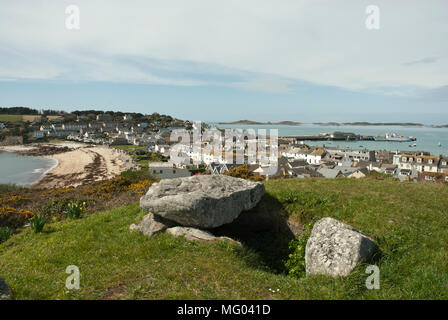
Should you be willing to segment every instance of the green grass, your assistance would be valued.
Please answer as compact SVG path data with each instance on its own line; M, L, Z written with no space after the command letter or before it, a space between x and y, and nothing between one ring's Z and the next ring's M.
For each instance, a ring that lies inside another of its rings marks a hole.
M368 290L365 286L365 265L360 266L347 278L335 278L320 276L294 278L275 268L275 245L282 246L282 241L272 241L276 235L265 235L251 242L242 247L223 241L212 243L197 243L163 234L150 239L128 230L130 224L140 219L144 214L136 204L110 211L88 215L79 220L68 220L47 225L43 233L33 234L30 230L14 235L0 246L0 274L14 290L16 298L23 299L278 299L448 299L448 273L448 188L443 186L370 179L288 179L265 182L267 194L259 207L275 211L297 223L304 223L329 215L352 225L375 239L381 252L375 263L380 269L381 290ZM77 265L81 273L81 289L68 291L65 287L67 265ZM269 288L280 291L274 293Z
M112 147L118 149L126 151L131 152L138 150L147 151L148 149L148 148L144 146L128 145L112 145Z
M22 121L22 115L12 115L0 114L0 122L18 122Z

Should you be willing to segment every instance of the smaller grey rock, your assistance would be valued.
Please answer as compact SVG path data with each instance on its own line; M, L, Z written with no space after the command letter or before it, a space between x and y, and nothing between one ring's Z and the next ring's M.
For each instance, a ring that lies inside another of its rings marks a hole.
M177 237L180 236L184 236L188 240L212 241L216 239L216 237L209 232L194 228L184 227L177 226L177 227L170 228L166 230L166 232L172 235Z
M12 290L2 278L0 278L0 300L11 300L12 298Z
M212 234L209 232L202 230L194 228L188 227L184 227L176 226L178 227L173 227L166 230L166 232L176 237L183 236L188 240L191 241L201 241L206 242L218 240L225 240L232 241L232 242L240 244L239 242L227 237L217 237Z
M142 221L138 224L132 224L129 229L132 231L136 231L140 232L144 235L151 237L156 234L161 232L174 225L174 223L151 213L149 213L143 217Z
M352 227L333 218L324 218L316 222L307 243L305 252L306 274L319 274L335 276L345 276L349 275L361 260L368 260L372 255L375 249L375 244L373 240Z

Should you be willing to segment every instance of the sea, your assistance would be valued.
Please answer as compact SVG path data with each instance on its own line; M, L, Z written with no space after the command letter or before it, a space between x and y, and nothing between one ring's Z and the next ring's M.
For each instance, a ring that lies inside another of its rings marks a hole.
M24 156L11 152L4 152L0 151L0 184L15 184L21 186L29 186L40 178L49 170L53 168L57 165L57 160L43 157L28 156Z
M271 129L278 129L279 137L296 136L307 136L322 133L331 133L337 131L348 132L356 134L371 136L383 136L387 133L395 133L405 136L412 136L418 139L414 142L367 141L304 141L305 144L313 146L333 147L354 150L361 150L365 149L370 150L405 151L425 151L429 152L433 155L444 155L448 156L448 128L442 128L407 126L333 126L310 124L306 124L294 126L286 125L232 125L226 124L210 123L218 128L223 129L229 128L232 129L265 129L268 136ZM411 146L416 143L416 146Z

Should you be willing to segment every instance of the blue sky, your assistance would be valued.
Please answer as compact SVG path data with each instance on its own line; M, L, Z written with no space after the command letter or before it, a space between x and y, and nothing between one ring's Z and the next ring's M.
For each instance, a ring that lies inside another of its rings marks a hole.
M168 114L185 119L211 121L248 119L262 121L292 120L305 122L330 121L406 121L433 124L448 124L448 3L442 0L418 1L374 1L380 10L380 30L369 30L365 27L367 0L343 0L249 1L138 1L82 1L18 0L0 3L0 106L24 106L67 110L96 109ZM80 30L66 30L65 25L65 9L71 3L80 8Z

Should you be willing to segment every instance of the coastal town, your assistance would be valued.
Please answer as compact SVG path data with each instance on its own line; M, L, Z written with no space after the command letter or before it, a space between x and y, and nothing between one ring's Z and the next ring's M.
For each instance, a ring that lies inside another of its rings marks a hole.
M160 314L169 319L282 318L281 314L304 315L308 307L311 313L363 317L341 300L365 304L366 313L385 311L371 308L371 301L408 300L416 310L420 301L448 299L448 40L447 1L309 1L108 1L33 1L0 1L0 55L3 63L0 68L0 305L4 315L10 305L12 314L23 313L19 301L47 301L133 301L146 315ZM116 314L113 303L96 309ZM92 313L76 305L75 312L84 315ZM27 307L34 317L40 310L52 310ZM397 311L411 310L397 303Z
M253 176L262 179L295 178L362 178L368 175L377 174L395 178L401 181L414 181L428 183L448 183L448 156L432 155L428 152L420 151L393 152L384 150L347 149L325 146L311 146L306 144L307 137L279 137L277 166L275 173L267 172L267 166L245 157L240 162L224 160L216 155L207 147L210 141L201 141L201 148L194 148L189 144L183 149L192 161L181 164L170 161L171 148L178 142L170 140L173 130L184 129L191 133L194 128L194 123L155 113L151 115L94 111L82 111L58 114L54 110L46 114L24 115L11 121L0 123L0 134L4 135L0 143L6 151L14 151L14 146L26 144L34 146L51 141L61 143L61 141L72 142L70 150L78 148L78 152L91 152L80 147L87 146L95 146L100 153L96 155L103 160L107 149L97 147L101 145L119 150L121 164L114 172L131 168L137 170L147 166L153 176L164 179L183 177L199 173L218 174L225 174L242 166ZM232 159L236 153L247 154L249 144L258 142L245 137L241 143L228 147L224 153L233 152ZM322 141L324 136L328 139L344 140L363 139L360 135L343 132L334 132L318 136ZM49 149L39 152L34 155L47 155ZM117 160L111 156L109 160L116 164ZM126 159L121 159L125 153L130 153ZM53 175L53 185L59 180ZM78 153L77 157L82 158L84 154ZM61 176L61 181L66 181L65 176ZM33 155L33 151L23 153ZM99 179L105 176L94 175ZM416 140L412 136L409 141ZM205 128L211 127L204 123Z

